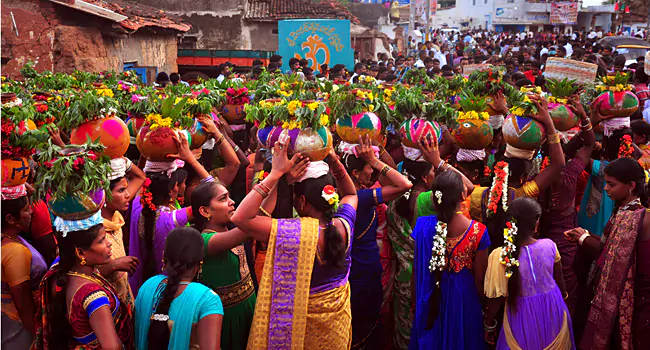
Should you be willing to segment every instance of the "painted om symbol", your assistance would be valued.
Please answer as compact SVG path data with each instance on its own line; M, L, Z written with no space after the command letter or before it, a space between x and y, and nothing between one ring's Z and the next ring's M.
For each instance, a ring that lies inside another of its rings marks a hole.
M330 54L328 46L324 42L323 44L322 38L315 34L308 36L306 41L302 43L301 47L303 50L307 50L304 56L304 58L310 61L310 68L316 71L320 71L320 64L329 64L330 60ZM320 63L316 57L316 54L321 50L324 54L324 60ZM301 60L303 58L300 54L297 53L293 56Z

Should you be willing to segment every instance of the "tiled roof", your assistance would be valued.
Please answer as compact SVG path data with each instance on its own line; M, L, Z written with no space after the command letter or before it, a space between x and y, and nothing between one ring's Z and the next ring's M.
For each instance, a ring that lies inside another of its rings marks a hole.
M169 14L157 8L141 4L137 2L128 0L66 0L65 2L71 3L80 2L91 4L127 17L128 18L118 23L122 28L133 32L145 27L155 27L176 30L182 32L186 32L192 29L190 25L182 22L181 18L177 16Z
M358 19L353 15L342 5L334 1L291 0L248 0L246 4L244 18L250 21L274 21L286 19L316 18L327 19L348 19L354 23L359 23Z

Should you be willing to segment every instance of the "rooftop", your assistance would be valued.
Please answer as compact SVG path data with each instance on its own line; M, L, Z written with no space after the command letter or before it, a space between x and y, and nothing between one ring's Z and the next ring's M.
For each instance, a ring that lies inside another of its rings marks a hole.
M353 23L359 24L358 19L348 11L346 7L335 1L289 0L249 0L246 2L244 18L247 20L257 22L273 22L286 19L304 19L308 18L331 19L348 19Z

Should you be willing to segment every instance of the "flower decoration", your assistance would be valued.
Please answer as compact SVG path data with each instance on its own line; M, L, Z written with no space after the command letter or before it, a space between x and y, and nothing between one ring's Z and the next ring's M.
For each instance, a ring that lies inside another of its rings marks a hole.
M335 210L337 210L339 201L339 196L334 187L334 186L330 185L326 185L323 189L321 195L324 200L330 205L334 207Z
M501 251L500 258L500 263L505 266L506 271L505 274L506 278L510 278L513 273L512 269L519 266L519 262L514 256L517 249L516 245L514 243L518 230L515 221L510 221L506 223L506 227L504 230L504 244Z
M482 120L484 121L489 119L489 114L486 112L480 112L472 111L466 112L460 111L458 115L458 120Z
M631 136L627 135L624 135L621 139L618 155L619 158L624 157L632 157L633 153L634 153L634 149L632 145L632 140Z
M247 104L251 101L248 95L248 88L244 87L238 88L229 87L226 91L226 100L228 104L237 105L242 105Z
M152 211L155 212L157 208L152 199L153 197L151 190L150 191L151 179L147 177L142 187L142 192L140 200L143 207L143 208L147 208Z
M438 204L441 204L442 203L442 199L443 195L441 191L437 190L435 192L435 196Z
M550 164L550 160L548 156L545 156L542 162L540 169L540 171L542 171L547 168Z
M508 195L508 186L509 168L508 163L504 161L500 161L495 165L493 182L489 193L487 209L487 216L490 217L496 214L500 200L501 201L504 212L507 211Z
M606 76L602 77L600 81L596 86L596 90L599 92L609 91L613 92L632 91L632 85L628 84L629 76L628 74L620 72L613 76Z
M436 233L433 238L432 255L429 264L429 271L432 272L438 271L443 271L446 266L447 232L447 224L439 220L436 225Z
M106 96L100 96L92 91L90 92L84 93L71 102L69 107L62 116L58 127L65 129L73 129L89 121L109 117L116 116L118 112L118 104L113 98Z
M18 157L28 157L34 154L37 150L49 137L48 133L40 129L32 130L28 130L27 125L27 121L33 118L35 113L33 105L23 106L21 102L17 97L15 101L7 102L2 105L1 124L1 132L0 136L1 142L1 159L8 159Z

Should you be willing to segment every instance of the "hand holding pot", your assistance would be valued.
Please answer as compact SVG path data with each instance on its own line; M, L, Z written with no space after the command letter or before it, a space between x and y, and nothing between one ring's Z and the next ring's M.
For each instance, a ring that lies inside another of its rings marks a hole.
M272 150L273 157L272 162L272 173L275 172L279 175L283 175L290 171L293 165L293 163L289 160L287 156L288 146L288 139L281 136L279 141L276 142Z
M508 114L509 112L504 94L500 91L498 91L493 97L493 102L489 105L495 112L499 113L504 116Z
M375 152L369 137L367 136L359 136L359 144L355 147L356 153L358 158L361 159L370 165L376 159Z
M423 158L429 163L437 167L442 160L440 156L438 144L436 139L428 136L420 141L420 149L422 153Z
M183 132L181 132L172 137L177 145L178 150L178 154L171 154L167 156L167 158L174 159L179 159L185 162L190 162L196 160L189 146L187 138Z
M47 125L46 127L49 134L52 140L52 143L60 147L64 147L65 145L60 135L60 130L55 126L51 125Z
M221 135L221 133L210 115L202 115L197 119L201 122L203 130L208 133L212 135L215 139L218 139Z
M301 178L306 172L307 168L310 163L310 159L299 154L297 154L292 157L291 161L291 168L286 175L286 180L289 185L293 184L296 180Z
M570 109L584 121L587 117L586 113L581 103L578 95L572 95L570 98L570 103L568 106L569 110Z
M539 113L529 116L533 119L541 123L545 126L547 133L554 129L554 125L550 116L548 109L548 100L543 97L535 95L529 96L530 100L534 103Z
M592 123L592 125L596 125L606 120L615 117L613 116L603 116L600 112L600 105L602 101L598 99L595 99L590 106L591 114L590 118Z

